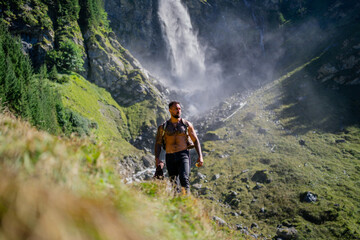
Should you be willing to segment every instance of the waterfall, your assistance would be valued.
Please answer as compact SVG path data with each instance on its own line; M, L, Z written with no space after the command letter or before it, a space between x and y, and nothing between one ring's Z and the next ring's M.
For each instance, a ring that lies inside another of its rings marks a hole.
M200 45L198 41L196 32L193 29L188 11L187 10L180 0L159 0L159 12L158 12L162 25L162 31L167 44L168 58L171 64L171 74L174 81L173 84L189 90L194 90L197 88L201 88L206 82L206 77L205 54L204 50Z

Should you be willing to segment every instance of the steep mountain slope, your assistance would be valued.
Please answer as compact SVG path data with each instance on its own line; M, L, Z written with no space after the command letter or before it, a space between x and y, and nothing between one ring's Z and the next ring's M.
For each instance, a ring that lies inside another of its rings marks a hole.
M360 42L358 16L359 5L357 1L240 1L209 1L187 0L186 4L193 24L203 45L207 45L208 62L219 61L226 85L218 89L220 93L235 92L240 92L204 114L206 119L195 119L203 145L206 163L204 168L193 169L192 183L195 193L217 209L217 215L226 220L231 228L240 230L233 237L243 234L270 238L337 239L359 239L359 182L360 160L359 100ZM142 157L151 151L156 126L166 117L165 90L119 42L160 68L171 69L158 14L158 1L105 0L110 22L100 0L32 1L0 1L2 22L8 25L12 33L21 37L24 50L32 59L36 69L44 62L61 70L66 83L52 85L61 91L65 106L88 120L93 138L68 153L64 150L81 140L75 138L58 145L56 138L25 127L12 118L5 118L0 137L3 142L0 155L4 164L1 170L15 169L15 173L4 173L2 198L7 207L0 211L1 224L15 221L23 232L7 230L4 234L22 234L19 239L29 235L37 237L31 218L28 222L26 213L33 217L34 213L12 204L15 192L23 192L23 183L41 175L45 178L28 185L31 189L39 184L41 198L29 199L29 209L44 200L48 205L47 196L57 195L51 188L65 185L65 191L73 190L66 199L72 204L89 203L94 192L99 202L89 204L89 211L79 212L60 203L54 207L65 220L59 225L74 229L68 223L74 221L81 236L102 236L113 238L108 228L104 229L98 222L87 220L92 211L104 213L106 219L122 225L110 212L115 212L136 227L139 221L141 227L128 231L129 238L151 238L170 239L203 239L214 236L214 232L206 233L209 224L193 206L192 200L163 197L160 189L165 187L154 182L137 185L148 197L121 185L117 173L127 166L131 172L142 159L152 165L153 156ZM102 143L107 152L115 154L103 159L103 151L92 145ZM12 209L24 214L14 220ZM155 207L150 217L144 212ZM62 216L63 208L71 212ZM286 74L272 83L274 77ZM139 199L128 197L132 195L140 195ZM9 178L13 178L17 181L12 185ZM77 71L83 75L74 74L69 71ZM191 97L180 91L175 91L187 97ZM78 174L79 169L85 169L84 173ZM116 168L123 158L125 162ZM145 223L140 219L151 219ZM110 204L103 198L110 198ZM158 211L164 205L169 207Z
M199 201L191 197L173 197L172 193L168 191L165 182L155 182L139 184L131 186L123 184L122 180L114 167L114 155L99 144L95 144L88 139L70 138L61 138L37 130L8 113L0 113L0 203L1 207L0 216L0 233L3 239L24 239L28 238L47 239L186 239L226 239L228 236L216 231Z
M360 158L359 97L337 88L326 88L316 80L316 71L329 59L327 53L317 57L272 83L243 98L234 96L207 116L209 120L198 127L203 131L207 130L203 137L206 166L201 169L194 169L193 186L199 196L217 207L223 218L234 228L246 233L261 233L271 236L306 239L360 239L359 205L358 200L360 196L359 185ZM212 120L218 115L218 121Z
M103 3L99 0L81 1L74 0L49 2L38 0L24 2L14 1L0 1L1 13L1 21L7 25L12 34L21 36L24 52L28 53L34 64L35 69L39 69L44 62L50 70L54 65L64 74L74 71L82 74L86 79L107 90L120 106L128 109L129 124L127 133L122 132L122 136L133 143L138 147L152 147L152 142L142 141L140 136L151 134L156 129L156 125L161 123L165 117L165 97L158 89L159 84L146 72L132 55L118 43L114 34L109 27L106 13L102 7ZM83 116L87 113L78 112ZM136 116L131 114L136 112Z

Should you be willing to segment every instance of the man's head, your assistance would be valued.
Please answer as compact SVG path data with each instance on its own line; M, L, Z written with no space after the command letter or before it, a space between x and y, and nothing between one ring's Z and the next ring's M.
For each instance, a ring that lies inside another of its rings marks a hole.
M169 111L172 117L176 118L180 118L181 116L181 108L180 103L176 101L173 101L169 103Z

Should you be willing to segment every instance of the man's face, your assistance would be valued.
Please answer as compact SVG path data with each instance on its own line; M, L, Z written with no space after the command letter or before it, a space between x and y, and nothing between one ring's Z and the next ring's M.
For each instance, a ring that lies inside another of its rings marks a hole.
M176 118L180 118L181 114L181 108L180 104L175 104L177 105L173 105L169 110L170 113L172 117Z

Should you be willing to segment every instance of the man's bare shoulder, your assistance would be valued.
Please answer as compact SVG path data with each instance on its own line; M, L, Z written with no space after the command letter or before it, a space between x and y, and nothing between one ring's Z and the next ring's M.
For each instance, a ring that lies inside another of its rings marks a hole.
M185 119L182 119L183 123L184 124L189 126L193 126L191 122Z

